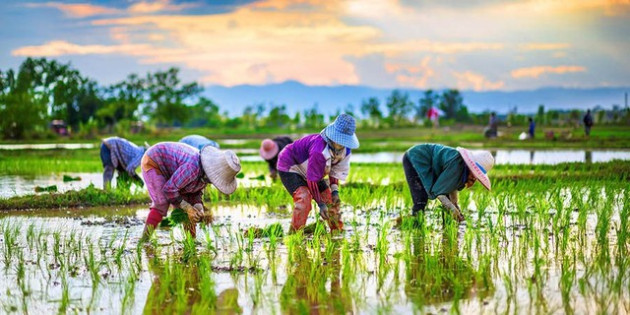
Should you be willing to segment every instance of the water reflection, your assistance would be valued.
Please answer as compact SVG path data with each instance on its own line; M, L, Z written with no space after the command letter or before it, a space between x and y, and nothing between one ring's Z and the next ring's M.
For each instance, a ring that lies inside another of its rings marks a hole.
M328 314L332 313L341 314L352 312L352 297L349 290L349 285L342 285L340 258L340 240L333 240L329 246L335 247L328 258L325 252L321 252L322 261L312 259L308 254L306 248L298 247L294 253L295 264L289 265L288 276L280 294L280 302L283 314Z
M571 162L584 162L588 163L607 162L614 160L630 160L630 151L626 150L596 150L592 151L584 150L490 150L491 153L495 159L495 164L530 164L541 165L545 164L552 165ZM352 163L400 163L404 152L380 152L378 153L359 153L353 154ZM246 161L261 161L260 157L256 156L245 156L240 159ZM473 152L478 150L472 150Z
M50 144L0 144L0 150L27 150L25 149L34 150L38 150L61 149L90 149L95 148L95 143L52 143Z
M459 300L469 298L476 295L482 298L493 295L494 287L491 278L489 268L475 270L470 261L459 256L459 245L457 229L444 228L439 249L432 249L433 242L422 232L414 232L411 251L412 257L406 264L406 273L405 292L413 304L420 310L427 305L434 305L454 301L456 306Z
M211 258L205 257L200 257L188 263L173 257L161 257L152 246L146 246L145 253L148 261L149 271L153 277L152 283L148 293L143 312L145 314L202 314L209 313L232 314L240 314L244 312L238 302L239 294L237 288L228 288L222 291L217 295L215 289L215 283L212 278Z

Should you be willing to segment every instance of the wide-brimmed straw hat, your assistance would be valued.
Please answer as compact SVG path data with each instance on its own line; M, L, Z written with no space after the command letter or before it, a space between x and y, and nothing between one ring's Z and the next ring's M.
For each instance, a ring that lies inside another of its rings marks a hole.
M234 152L229 150L223 151L211 146L204 146L200 152L202 168L211 183L220 191L225 194L231 194L237 189L237 181L236 176L241 169L240 161Z
M356 124L355 119L351 116L346 114L342 114L337 117L335 121L326 127L323 131L326 137L334 142L343 146L351 149L355 149L359 147L359 142L357 137L355 133L356 128Z
M489 151L482 151L472 152L469 150L459 147L457 147L457 151L459 152L469 169L475 177L486 189L491 190L491 183L489 178L487 174L492 168L494 164L494 158Z
M279 147L276 142L270 139L264 139L261 144L260 151L260 156L265 160L269 160L273 158L277 155L279 151Z

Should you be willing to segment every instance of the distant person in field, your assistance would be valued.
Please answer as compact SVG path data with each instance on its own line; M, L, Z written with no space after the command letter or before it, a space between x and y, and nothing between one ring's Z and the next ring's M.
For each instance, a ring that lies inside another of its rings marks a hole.
M529 118L528 119L529 123L528 132L528 137L531 139L533 139L535 134L535 128L536 126L534 121L531 117Z
M340 114L335 120L318 134L308 135L288 145L280 152L277 165L280 179L287 190L293 197L294 203L291 225L291 231L299 230L305 226L309 213L312 208L311 203L314 199L319 208L319 213L322 218L327 221L332 231L343 229L340 210L339 181L347 178L350 167L351 150L359 147L359 142L355 133L356 123L354 118L346 114ZM328 174L330 187L324 179Z
M201 150L204 146L209 145L218 149L220 148L220 147L218 143L203 136L199 135L188 135L190 136L186 136L179 140L179 142L187 144L198 149L199 150Z
M498 124L499 122L495 112L492 112L489 118L489 123L487 129L486 127L485 136L488 138L494 138L498 136Z
M591 127L593 126L593 119L590 108L588 109L583 119L584 126L585 130L585 134L587 137L590 136Z
M427 118L432 122L432 126L435 128L439 127L439 112L436 107L431 107L427 112Z
M412 213L415 217L420 211L424 211L429 199L438 199L445 208L449 210L453 217L460 222L465 219L458 204L458 191L472 186L478 180L486 189L491 190L491 184L487 174L492 168L495 160L489 151L472 152L463 148L453 148L438 144L422 144L411 147L403 156L403 167L413 202Z
M147 148L146 146L139 146L123 138L115 137L111 137L102 140L100 151L100 155L104 169L103 176L103 188L108 190L111 186L111 182L116 169L119 175L118 179L119 183L128 179L143 187L143 182L136 172L136 168L140 165L141 159Z
M281 151L289 144L293 142L291 138L286 136L282 136L271 139L266 139L262 141L261 146L259 151L260 155L268 164L270 176L274 181L277 177L277 168L278 156Z
M237 181L235 177L241 169L240 161L232 151L221 151L212 146L204 146L201 151L186 144L174 142L161 142L149 148L142 158L142 171L152 203L148 217L146 221L143 238L147 239L167 213L169 206L179 207L187 213L189 220L186 229L192 237L196 237L196 223L200 222L206 215L202 197L207 184L212 184L221 192L228 195L233 193L237 187Z

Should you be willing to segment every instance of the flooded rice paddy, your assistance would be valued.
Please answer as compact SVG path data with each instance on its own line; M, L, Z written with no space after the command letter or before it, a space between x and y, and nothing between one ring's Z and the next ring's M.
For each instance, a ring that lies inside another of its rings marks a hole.
M495 158L495 164L520 164L543 165L553 165L562 163L579 162L589 163L608 162L614 160L630 160L630 150L529 150L509 150L501 149L492 151L491 152ZM352 160L353 163L400 163L404 152L380 152L376 153L353 153ZM257 156L245 156L240 159L244 161L262 161L261 157Z
M317 227L313 234L287 234L290 218L289 204L276 207L239 204L209 204L215 216L214 224L202 229L194 240L184 236L181 226L159 230L147 245L138 242L147 213L147 207L120 207L7 212L0 213L0 281L3 285L0 306L4 312L29 313L233 313L259 314L294 313L605 313L623 314L630 312L630 275L629 240L630 194L625 186L614 182L592 183L588 185L566 185L551 187L547 184L499 184L494 194L478 190L463 191L460 201L467 217L466 224L459 225L443 217L437 203L432 203L420 221L404 220L399 227L395 220L410 204L402 197L386 203L373 196L363 197L375 201L369 206L343 205L345 233L332 235ZM257 239L245 230L253 226L262 227L279 222L285 233ZM312 212L308 223L317 222Z

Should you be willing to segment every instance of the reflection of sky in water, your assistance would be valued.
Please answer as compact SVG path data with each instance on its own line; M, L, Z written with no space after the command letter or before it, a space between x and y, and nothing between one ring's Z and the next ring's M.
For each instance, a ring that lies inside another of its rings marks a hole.
M58 143L56 144L0 144L0 149L5 150L12 150L35 149L43 149L41 150L48 149L91 149L95 147L95 144L91 143Z
M56 184L58 192L64 192L72 190L80 190L86 188L92 183L99 189L103 187L103 182L102 173L66 173L61 174L30 176L6 175L0 175L0 198L11 198L9 197L31 194L35 194L35 187L39 186L43 188ZM240 187L250 187L267 186L271 184L271 180L266 175L265 180L254 179L259 175L247 173L244 178L238 179ZM81 177L82 180L65 182L63 180L63 175L68 175L72 177ZM145 188L132 185L132 189L137 189L144 190ZM112 181L112 186L115 187L117 174ZM44 194L49 192L41 192L40 194Z
M606 150L595 151L575 150L540 150L536 151L524 150L496 150L492 152L495 157L495 164L555 164L569 162L606 162L617 159L622 160L630 160L630 151L616 150L618 151ZM402 161L403 152L381 152L377 153L356 153L352 155L351 162L358 163L397 163ZM263 161L259 156L244 156L239 158L243 161ZM474 152L478 150L471 150Z
M58 174L39 176L0 175L0 198L6 198L20 195L35 194L35 187L39 186L43 188L56 184L58 192L64 192L72 190L79 190L87 187L93 183L96 188L103 188L103 182L102 173L67 173L63 174ZM76 181L63 182L63 175L68 175L72 177L80 177L81 179ZM116 175L112 181L112 187L116 185ZM132 188L137 186L133 185Z

